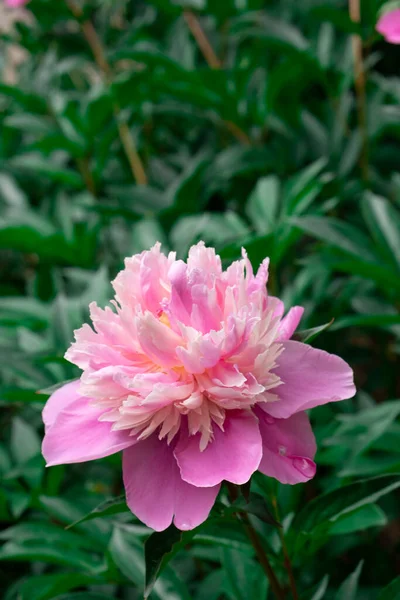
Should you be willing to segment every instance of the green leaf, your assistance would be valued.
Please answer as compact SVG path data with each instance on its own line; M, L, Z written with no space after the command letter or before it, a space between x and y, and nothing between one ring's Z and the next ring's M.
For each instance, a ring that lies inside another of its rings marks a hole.
M385 199L377 196L369 192L363 199L361 206L365 220L378 246L381 250L383 255L389 263L394 263L400 270L400 213Z
M323 332L330 328L334 322L334 318L328 323L326 323L320 326L312 328L305 330L297 331L294 335L294 339L295 339L303 343L308 343L313 340L319 335Z
M33 576L21 581L18 586L18 592L20 600L50 600L56 597L60 598L59 594L66 592L74 588L89 584L94 584L99 582L97 577L76 573L67 573Z
M240 511L251 514L257 517L264 522L270 525L277 527L281 527L281 525L273 516L268 508L266 500L259 494L251 493L248 501L243 497L239 497L231 506L232 510L240 508Z
M309 234L324 242L332 245L343 252L352 256L356 257L364 262L377 262L376 257L370 245L368 240L360 231L349 224L330 217L308 216L303 217L294 217L290 219L290 222Z
M355 482L321 495L305 505L296 516L293 521L291 528L304 536L311 535L316 528L322 526L329 526L341 516L365 505L374 503L380 498L400 487L400 475L385 475Z
M102 569L101 559L89 553L85 553L75 548L58 545L50 546L46 540L38 539L35 540L30 540L24 543L19 543L12 541L6 542L0 549L0 561L41 561L51 564L68 566L84 573L99 573Z
M111 596L97 592L77 592L73 593L69 593L55 596L52 600L115 600L115 596Z
M54 182L58 182L70 187L79 189L83 188L83 181L81 176L75 171L58 165L54 162L38 155L30 154L23 155L20 155L12 159L9 163L13 168L29 172L35 175L39 175Z
M23 464L40 453L41 443L39 438L33 426L27 423L18 417L15 417L12 424L11 437L11 451L17 464Z
M222 559L222 563L226 576L225 590L231 600L250 600L266 598L268 589L268 581L260 566L250 557L236 550L225 548L221 549Z
M179 530L172 524L165 531L159 532L154 532L147 540L145 544L145 560L146 570L145 583L144 598L148 598L152 591L158 577L162 569L179 549L183 538L183 532Z
M382 590L377 600L400 600L400 577L397 577L387 586Z
M387 517L381 508L375 504L368 504L350 513L347 513L335 521L329 531L330 535L344 535L359 531L363 531L372 527L381 527L387 524Z
M276 225L280 200L279 195L279 180L273 176L260 179L257 183L247 202L246 212L256 232L261 235L271 233Z
M145 581L145 564L142 545L139 542L137 537L128 526L120 526L114 528L109 547L110 554L114 562L126 578L137 586L143 589ZM155 583L153 589L154 598L161 600L190 600L190 596L184 583L167 564L160 577Z
M355 570L344 582L340 587L335 597L335 600L356 600L357 595L358 583L359 579L362 569L364 560L361 560Z
M309 166L298 175L291 179L287 185L284 192L284 201L286 214L291 215L299 215L304 212L315 198L324 185L317 179L323 169L326 165L326 159L322 158Z
M326 575L321 581L320 583L315 586L310 590L300 596L300 600L324 600L326 591L327 591L329 582L329 576Z
M126 496L122 495L115 498L105 501L101 503L90 512L74 522L70 524L66 527L67 530L72 528L79 524L96 518L110 516L124 512L130 512L127 506L125 497Z
M21 130L25 133L29 133L37 135L42 135L47 134L53 131L53 127L49 119L32 114L26 113L18 113L11 115L4 120L4 125L10 127Z

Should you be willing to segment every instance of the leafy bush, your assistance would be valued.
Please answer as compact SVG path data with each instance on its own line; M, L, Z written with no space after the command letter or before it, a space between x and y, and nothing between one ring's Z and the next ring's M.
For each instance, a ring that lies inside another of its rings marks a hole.
M122 497L120 467L115 457L83 465L45 469L40 450L42 433L41 410L47 395L36 393L79 374L63 357L75 329L87 319L87 305L95 299L103 307L110 296L110 281L122 266L123 258L150 247L157 240L183 257L191 245L201 239L216 248L228 265L244 245L254 266L270 255L272 268L269 289L290 305L306 306L302 330L335 321L319 335L317 345L344 357L354 369L359 392L354 400L313 410L311 416L319 444L317 478L304 486L284 486L257 474L250 490L263 499L261 513L243 499L236 511L247 510L278 576L289 591L286 556L290 555L300 599L396 599L400 593L398 574L398 489L400 482L398 357L400 348L400 155L398 47L386 45L375 31L380 0L362 1L361 22L352 21L345 1L201 0L107 0L67 1L30 0L24 18L2 34L0 101L0 287L1 373L0 514L1 521L0 578L5 600L142 598L146 570L144 544L146 540L147 583L153 586L165 547L161 573L150 597L162 599L250 600L268 597L268 583L241 523L227 511L224 492L209 521L184 537L149 538L150 531L130 515ZM10 49L16 42L25 50L20 65L10 72Z

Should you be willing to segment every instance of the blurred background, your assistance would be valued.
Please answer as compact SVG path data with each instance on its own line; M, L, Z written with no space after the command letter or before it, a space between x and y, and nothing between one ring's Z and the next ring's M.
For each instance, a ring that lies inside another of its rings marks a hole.
M271 257L270 293L281 296L287 307L298 303L306 308L301 330L332 323L314 343L345 358L354 369L359 392L354 400L313 410L312 419L319 442L317 478L303 486L278 486L262 477L254 483L267 495L273 486L290 539L290 519L305 502L357 479L400 471L400 371L400 46L388 44L375 30L382 2L376 0L265 0L32 0L28 3L0 0L0 544L0 589L5 600L135 600L141 598L144 574L143 541L150 532L127 511L64 529L106 499L122 494L119 458L45 470L40 451L42 433L41 410L47 395L36 393L80 374L63 357L76 329L87 319L89 301L105 306L112 294L110 284L125 258L161 241L165 252L175 249L181 259L199 239L216 248L226 265L238 257L244 245L255 268L266 255ZM394 492L375 503L375 497L319 533L318 541L292 557L302 599L373 600L400 571L400 533L399 496ZM267 583L239 526L216 520L202 527L189 546L168 564L151 597L163 600L256 600L268 597ZM279 566L282 544L275 530L259 522L266 547Z

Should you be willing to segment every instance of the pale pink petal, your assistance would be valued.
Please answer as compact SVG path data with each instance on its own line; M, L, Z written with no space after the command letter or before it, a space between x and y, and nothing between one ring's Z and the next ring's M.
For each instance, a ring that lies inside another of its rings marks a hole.
M295 413L309 409L319 405L351 398L355 393L355 389L352 370L346 362L337 356L299 342L287 341L283 343L284 350L277 360L279 366L273 370L281 379L283 383L273 390L279 397L279 401L263 404L262 408L273 417L282 418L287 418Z
M168 310L174 320L186 324L190 324L190 316L192 308L192 302L191 287L188 281L187 272L187 266L183 261L179 260L171 265L168 275L171 285L171 297Z
M200 448L200 434L190 436L182 432L175 450L175 454L181 473L182 478L190 484L200 487L210 487L218 484L224 480L237 484L244 484L249 480L253 472L257 470L262 454L261 438L256 417L249 411L232 410L227 412L223 432L214 424L214 438L201 453Z
M135 443L135 438L129 435L128 431L111 431L111 423L98 421L104 410L91 405L88 398L80 397L65 407L58 415L52 425L47 431L43 441L42 452L48 466L83 462L100 458L113 454Z
M281 321L279 327L277 340L282 341L289 340L292 336L296 330L299 324L304 312L304 308L299 306L295 306L289 310L287 314Z
M197 245L192 246L189 251L187 264L190 270L197 269L202 271L210 275L219 276L222 274L221 259L215 252L215 248L206 248L204 242L200 241Z
M42 414L43 421L46 429L52 426L60 412L70 404L79 398L78 389L79 391L80 381L78 380L65 384L52 394L47 401L43 409Z
M144 353L149 357L157 364L166 367L171 367L179 365L179 361L176 354L176 347L182 343L181 338L169 327L156 318L152 313L146 312L143 316L137 317L137 332L139 342Z
M159 440L157 436L153 435L126 450L123 454L123 474L128 506L139 519L154 530L161 531L167 528L173 520L176 526L182 530L192 529L206 520L219 491L219 485L206 488L198 488L188 484L181 479L172 448L163 440Z

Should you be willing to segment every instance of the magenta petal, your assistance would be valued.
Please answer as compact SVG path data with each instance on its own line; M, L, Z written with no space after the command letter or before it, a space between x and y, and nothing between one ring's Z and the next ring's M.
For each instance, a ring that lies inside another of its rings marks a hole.
M224 480L237 484L245 484L257 469L262 455L262 443L257 418L249 411L241 411L233 410L227 412L223 432L214 424L214 438L201 453L199 445L200 435L189 436L182 433L175 449L175 454L181 473L182 479L193 485L200 487L209 487L218 484Z
M108 422L100 422L98 419L105 410L92 406L87 398L80 397L60 412L52 425L46 432L42 446L42 452L48 466L63 464L83 462L105 457L126 448L135 443L135 438L129 435L129 431L111 431L112 424Z
M43 409L42 414L43 421L46 429L52 426L60 412L70 404L79 398L78 390L80 383L80 379L66 384L61 387L52 394L47 401Z
M259 425L263 443L263 456L259 468L261 472L268 476L273 477L282 483L289 484L295 484L305 482L315 476L316 466L313 460L316 452L316 445L315 440L308 417L304 412L298 413L286 419L275 419L258 410L259 420Z
M278 335L277 339L281 341L289 340L292 336L297 328L304 312L304 308L299 306L295 306L289 310L287 314L281 321L279 327Z
M154 530L161 531L167 528L174 519L175 526L182 530L188 530L194 528L206 520L219 491L219 485L206 488L198 488L188 484L182 480L179 471L172 449L164 439L160 441L155 434L126 450L123 454L123 474L128 506L139 519Z
M299 342L287 341L282 343L284 350L277 360L278 366L273 371L282 379L282 384L273 390L279 397L279 401L264 404L262 408L269 414L277 418L286 418L297 412L306 410L322 404L351 398L355 393L355 389L352 370L346 362L339 357Z

